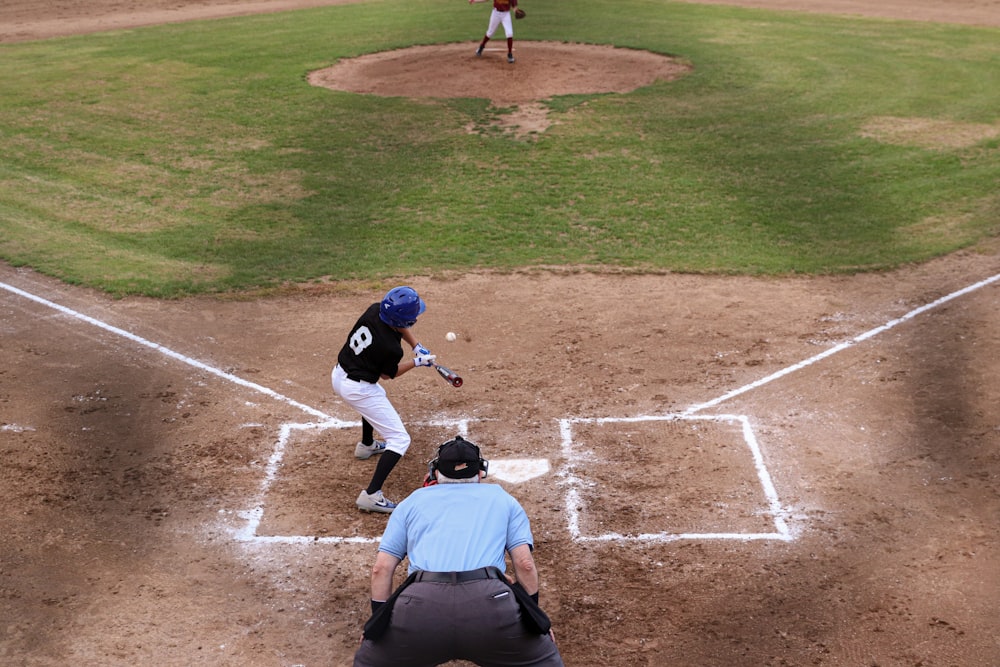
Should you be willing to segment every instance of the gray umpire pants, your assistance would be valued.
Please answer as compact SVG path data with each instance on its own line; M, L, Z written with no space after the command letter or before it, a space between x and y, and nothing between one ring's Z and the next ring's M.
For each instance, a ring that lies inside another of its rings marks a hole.
M520 609L510 588L504 583L494 578L458 583L415 582L404 589L396 601L388 630L375 642L365 639L354 656L354 667L432 667L453 660L467 660L483 667L563 667L561 656L551 636L527 633L520 619Z

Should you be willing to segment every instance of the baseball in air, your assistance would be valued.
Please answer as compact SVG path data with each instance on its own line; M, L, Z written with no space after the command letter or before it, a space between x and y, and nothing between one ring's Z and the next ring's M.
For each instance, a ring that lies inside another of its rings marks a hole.
M456 340L457 338L457 334L453 332L448 332L445 337L447 341L452 342Z

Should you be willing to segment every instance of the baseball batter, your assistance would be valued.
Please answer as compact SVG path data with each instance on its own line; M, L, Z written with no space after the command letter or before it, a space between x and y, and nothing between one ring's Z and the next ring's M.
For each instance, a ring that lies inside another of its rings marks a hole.
M389 400L384 388L379 384L379 379L393 379L418 366L432 366L436 357L416 340L411 328L427 307L413 288L402 285L389 290L381 301L370 305L352 327L340 352L331 376L334 392L362 416L362 440L355 447L355 457L366 460L377 453L381 456L367 488L361 491L356 501L357 507L363 511L391 513L397 505L383 496L382 487L389 474L407 450L411 441L400 416ZM403 359L403 339L412 347L415 356L411 359ZM374 440L375 429L385 440Z
M476 52L476 56L482 56L485 46L500 25L503 27L507 42L507 59L509 63L515 63L513 52L513 24L510 12L517 7L517 0L493 0L493 8L491 13L487 30ZM477 2L483 2L487 0L469 0L470 4Z

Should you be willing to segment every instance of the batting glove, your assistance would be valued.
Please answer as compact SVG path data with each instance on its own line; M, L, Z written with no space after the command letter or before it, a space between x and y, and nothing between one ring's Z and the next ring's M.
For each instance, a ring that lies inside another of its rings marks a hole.
M429 354L425 354L423 355L417 355L414 359L415 366L433 366L437 355Z
M413 349L414 354L418 356L427 355L431 354L430 350L424 347L419 341Z

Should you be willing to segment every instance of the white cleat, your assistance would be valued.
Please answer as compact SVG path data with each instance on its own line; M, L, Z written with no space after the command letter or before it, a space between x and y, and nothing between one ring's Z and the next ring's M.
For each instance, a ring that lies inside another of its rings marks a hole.
M385 441L379 440L375 440L372 445L365 445L360 442L356 444L355 453L356 458L363 460L367 459L375 455L383 453L386 449L386 445Z
M365 490L362 490L359 495L356 501L356 505L360 510L368 512L390 513L396 508L397 504L385 498L381 490L369 495Z

